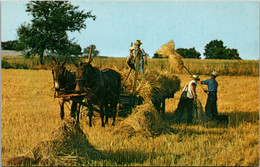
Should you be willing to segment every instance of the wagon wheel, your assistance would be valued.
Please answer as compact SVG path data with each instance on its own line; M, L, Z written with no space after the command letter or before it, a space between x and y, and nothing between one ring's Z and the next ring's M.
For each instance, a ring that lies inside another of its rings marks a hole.
M83 105L81 105L80 110L80 117L82 120L84 116L85 118L88 114L88 110L89 111L87 107ZM87 99L86 101L85 97L82 101L82 103L86 104Z
M118 115L125 117L132 114L132 109L137 105L138 105L142 104L144 99L141 96L129 94L127 93L122 92L120 93L118 111Z
M83 117L87 116L87 114L88 108L82 105L81 104L80 111L80 118L82 121Z
M81 103L80 112L80 116L82 120L83 116L88 116L88 113L89 111L87 105L87 98L84 98ZM97 105L93 105L92 107L93 111L93 113L95 112L100 113L100 110ZM94 116L95 118L95 114L93 114L93 118ZM87 110L88 112L86 112Z

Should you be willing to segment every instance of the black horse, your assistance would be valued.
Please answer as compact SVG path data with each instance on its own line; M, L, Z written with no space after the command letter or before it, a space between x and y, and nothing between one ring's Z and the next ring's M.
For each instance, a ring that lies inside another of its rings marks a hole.
M76 83L75 92L86 92L87 94L86 96L88 104L89 114L89 126L92 127L93 104L98 105L100 110L101 122L103 128L108 122L108 118L110 113L111 113L113 117L113 121L112 125L115 126L115 119L117 112L117 105L119 101L120 90L121 86L121 75L117 72L111 69L106 69L101 71L97 68L92 66L91 63L92 60L90 60L86 63L80 63L79 65L73 62L77 69L75 73L76 79ZM104 122L104 107L105 111L106 119L104 124Z
M76 86L75 77L75 73L73 73L67 70L66 69L64 66L66 62L66 59L61 62L61 63L56 61L54 57L52 57L53 68L52 71L53 78L55 91L59 94L66 94L71 93L72 90L74 93L74 90ZM71 112L71 117L75 118L77 113L77 123L79 123L79 111L80 105L74 101L72 99ZM61 109L60 114L62 120L64 117L64 103L70 100L67 98L61 98L59 102L60 108Z

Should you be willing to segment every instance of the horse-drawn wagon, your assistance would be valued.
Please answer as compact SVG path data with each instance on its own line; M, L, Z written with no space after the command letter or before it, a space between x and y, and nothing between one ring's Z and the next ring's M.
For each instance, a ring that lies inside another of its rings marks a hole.
M71 116L75 118L77 112L78 119L80 110L84 111L83 108L87 107L90 120L89 124L91 127L91 118L93 114L93 111L99 112L102 120L102 125L103 127L108 120L108 116L112 115L113 119L113 126L114 124L116 115L123 116L129 115L135 106L141 104L143 100L147 101L152 100L152 102L158 111L165 112L165 99L172 97L179 88L180 83L178 78L171 75L167 75L153 71L147 74L142 74L141 80L144 79L143 85L148 85L147 89L141 88L137 89L138 63L133 78L134 80L126 90L124 85L131 71L131 69L124 79L122 78L120 73L112 69L107 69L101 70L91 65L92 60L91 57L91 47L90 50L90 54L87 62L76 63L71 59L73 63L78 69L73 73L65 69L64 65L66 61L65 59L62 63L57 63L53 58L53 66L54 64L53 72L54 86L57 93L57 97L61 99L60 105L61 107L61 117L63 120L64 112L64 105L65 101L72 100L71 111ZM104 114L107 117L104 124ZM124 80L123 84L122 84L121 80Z
M123 89L120 93L118 107L117 105L118 112L118 116L122 116L124 117L130 114L131 114L132 110L136 105L140 105L142 102L142 97L135 94L135 95L132 94L124 91ZM54 96L56 98L62 98L67 101L71 100L81 105L80 112L81 114L85 113L88 109L87 110L88 104L88 92L82 93L75 92L75 90L66 91L61 89L61 90L56 92ZM100 113L100 109L98 105L93 105L93 110L99 113ZM69 110L72 110L69 108L68 106Z

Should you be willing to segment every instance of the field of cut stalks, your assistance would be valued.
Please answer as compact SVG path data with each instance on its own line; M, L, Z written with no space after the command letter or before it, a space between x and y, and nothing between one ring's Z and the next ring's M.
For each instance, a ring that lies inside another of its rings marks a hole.
M87 165L96 166L100 165L109 166L125 165L146 166L170 165L174 166L259 166L259 77L249 75L223 76L216 77L219 84L218 93L218 108L219 114L227 114L229 118L229 124L225 125L214 122L205 122L188 125L184 123L180 124L175 123L175 113L182 89L190 79L188 74L184 72L175 74L181 81L181 90L175 93L174 98L166 99L166 112L163 117L155 110L150 102L135 108L132 115L127 118L117 117L116 127L111 126L112 120L106 128L101 128L101 121L97 113L93 120L93 127L88 127L88 118L83 116L78 127L73 126L70 116L69 106L65 105L65 121L60 119L58 100L54 98L53 84L51 70L2 69L1 74L2 83L1 112L1 160L2 165L19 164L47 166L67 165L72 166ZM207 96L198 85L197 90L198 98L204 109L206 102ZM164 60L152 61L158 68L167 69ZM201 80L208 79L209 75L200 75ZM239 63L249 68L246 60ZM203 73L209 73L205 65ZM188 61L184 61L186 66L191 67ZM254 68L255 74L258 69ZM93 61L97 66L98 62ZM110 67L115 66L110 63Z

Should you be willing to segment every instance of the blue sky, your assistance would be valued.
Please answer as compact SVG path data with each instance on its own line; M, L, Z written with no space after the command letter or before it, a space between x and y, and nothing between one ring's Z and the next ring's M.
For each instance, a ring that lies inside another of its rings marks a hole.
M91 10L93 14L97 16L96 22L91 19L86 19L87 28L77 32L69 33L70 39L75 38L75 41L84 48L94 43L102 56L117 57L126 57L129 52L130 43L134 41L139 38L143 43L142 48L152 57L155 52L164 44L171 40L175 41L176 48L190 48L195 47L196 50L200 52L203 59L204 48L206 44L215 39L223 41L225 46L237 49L242 59L250 59L255 60L259 59L259 1L139 1L71 1L73 5L79 6L79 9L87 12ZM25 11L27 1L1 1L1 41L15 40L17 37L16 29L24 22L30 23L30 16Z

